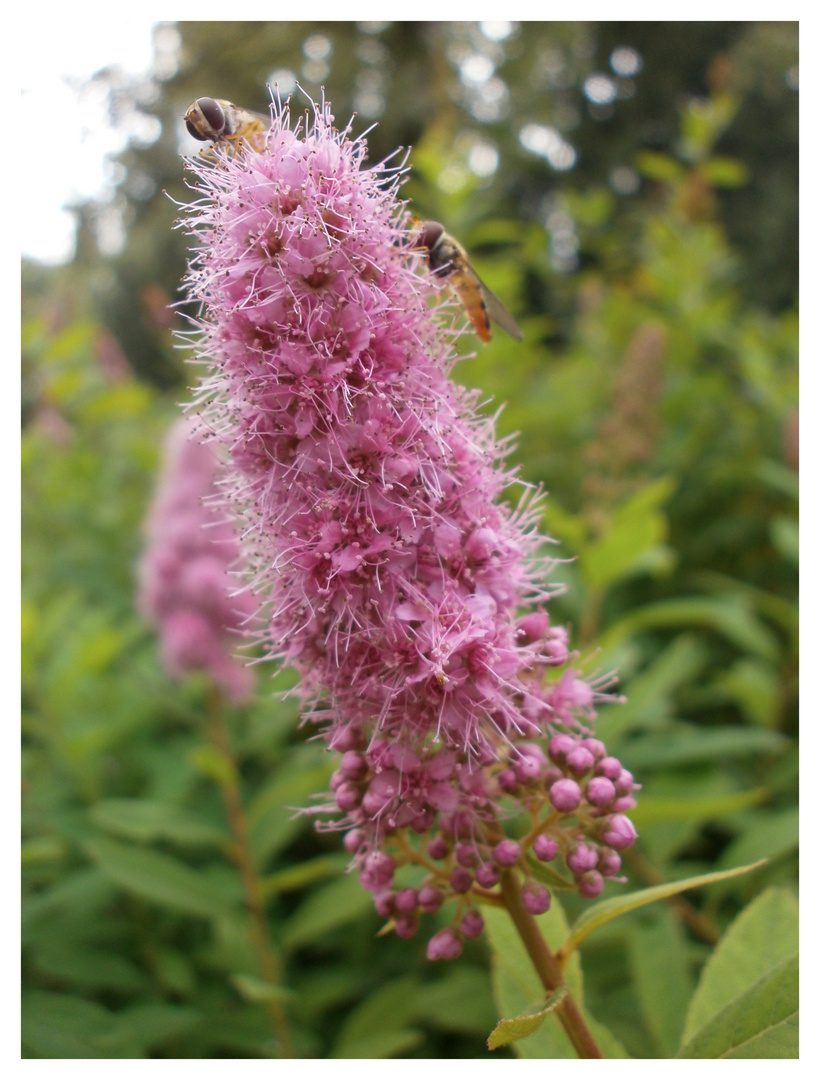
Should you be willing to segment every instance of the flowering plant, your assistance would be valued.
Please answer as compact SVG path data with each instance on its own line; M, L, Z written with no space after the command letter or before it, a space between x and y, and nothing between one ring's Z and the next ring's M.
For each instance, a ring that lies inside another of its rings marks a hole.
M250 694L253 684L252 673L233 654L259 603L240 584L232 571L239 556L239 546L230 525L212 504L217 494L215 485L219 465L213 449L204 442L195 418L182 418L171 429L166 440L164 460L157 490L145 527L146 548L139 567L139 607L158 627L164 663L171 676L178 677L191 670L206 670L228 698L240 701Z
M218 147L192 163L198 197L187 209L187 227L197 243L188 278L189 296L201 306L195 332L198 358L210 368L197 393L210 427L230 458L225 497L243 524L243 544L256 595L266 596L266 652L300 671L303 711L330 749L342 755L318 827L344 830L344 845L377 910L400 937L416 935L423 916L450 904L451 919L428 940L429 959L454 959L484 928L483 906L507 908L547 991L561 991L554 1005L579 1055L601 1055L563 981L562 960L549 953L534 918L550 908L552 888L574 889L588 899L599 895L637 835L627 813L635 805L633 777L592 733L596 702L605 699L612 680L589 681L580 674L564 628L549 620L549 561L541 553L539 494L526 489L514 508L500 498L516 482L490 420L478 413L476 397L450 381L456 357L452 309L423 265L406 208L396 200L402 165L364 169L365 142L336 129L324 104L292 128L287 108L276 108L263 145Z

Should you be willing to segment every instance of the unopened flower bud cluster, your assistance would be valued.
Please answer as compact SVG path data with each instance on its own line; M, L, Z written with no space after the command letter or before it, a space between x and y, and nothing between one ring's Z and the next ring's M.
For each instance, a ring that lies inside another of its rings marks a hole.
M513 483L491 423L476 411L477 398L453 384L453 308L428 306L437 284L425 274L390 170L364 169L365 144L335 130L324 107L305 128L290 129L286 109L276 114L264 151L216 152L217 160L194 163L201 199L189 208L189 226L199 245L189 278L190 292L203 306L201 354L212 370L201 392L232 461L236 501L256 570L255 591L269 595L268 651L301 671L305 714L340 758L326 806L380 915L406 938L447 902L451 921L429 941L430 958L452 958L484 927L479 905L497 892L501 874L510 871L522 877L524 905L533 913L546 911L551 896L532 868L560 858L567 884L592 897L619 868L618 851L632 844L632 778L590 733L596 701L606 696L572 670L565 629L550 623L538 500L528 497L512 508L499 497ZM525 833L510 819L523 816Z

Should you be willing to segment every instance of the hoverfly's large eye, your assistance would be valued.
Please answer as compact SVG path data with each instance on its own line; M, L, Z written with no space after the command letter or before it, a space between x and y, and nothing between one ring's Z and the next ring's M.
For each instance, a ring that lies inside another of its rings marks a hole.
M196 100L195 105L208 127L207 132L198 127L193 120L186 118L186 126L190 134L195 138L201 141L217 138L223 131L226 121L225 115L223 110L216 100L208 97L203 97Z
M431 221L421 223L419 231L414 239L413 247L417 249L425 249L429 252L433 249L438 241L444 233L444 228L440 223Z

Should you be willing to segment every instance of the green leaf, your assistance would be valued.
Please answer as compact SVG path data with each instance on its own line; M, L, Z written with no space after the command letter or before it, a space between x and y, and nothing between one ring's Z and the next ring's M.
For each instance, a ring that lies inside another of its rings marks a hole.
M630 770L636 772L655 766L675 766L704 761L715 761L728 758L780 753L788 744L788 739L779 732L761 728L739 727L726 727L704 728L681 724L678 729L668 732L657 732L646 738L637 738L629 742Z
M682 165L674 158L669 155L653 151L644 151L636 155L635 162L637 170L649 179L669 182L680 179L685 174Z
M743 834L731 843L721 855L720 863L724 864L749 860L776 859L796 849L799 842L799 811L797 807L778 811L750 811L747 817L747 826Z
M346 875L310 895L286 925L282 941L285 948L294 949L311 941L318 936L360 918L372 910L372 899L370 894L362 888L356 876Z
M547 998L545 1002L527 1013L519 1016L500 1020L487 1039L488 1050L493 1050L519 1041L535 1033L539 1028L545 1017L551 1013L566 996L568 992L568 987L562 987Z
M146 986L147 980L144 974L134 963L122 956L84 944L74 944L64 941L51 943L49 947L38 950L36 956L37 969L62 983L73 983L73 987L86 990L114 990L122 993L143 990Z
M419 980L412 976L406 976L395 980L380 988L361 1003L349 1014L339 1033L331 1055L335 1058L346 1058L390 1056L417 1044L423 1036L418 1032L404 1026L413 1014L414 1001L420 987Z
M199 1026L203 1019L202 1015L197 1010L187 1006L158 1002L140 1004L129 1007L116 1014L121 1029L128 1033L129 1039L147 1050L152 1050L191 1032Z
M798 946L798 902L788 889L771 887L761 894L741 912L726 932L704 968L697 988L690 1003L683 1034L683 1042L689 1042L699 1030L748 987L796 951Z
M334 1051L330 1056L334 1058L359 1059L384 1059L398 1056L412 1050L425 1041L423 1032L410 1028L374 1031L350 1045Z
M292 996L290 991L285 988L273 985L265 980L255 976L244 973L235 973L229 977L231 983L246 1001L256 1004L274 1001L283 1001Z
M779 516L772 521L770 528L770 533L773 543L780 553L795 564L795 566L799 565L799 528L796 520L783 516Z
M737 997L706 1024L680 1050L678 1058L726 1058L739 1059L798 1058L799 958L795 955L770 971Z
M102 909L109 905L117 893L110 881L97 867L85 866L59 880L54 886L35 895L23 897L21 908L21 921L23 944L36 939L39 932L50 928L67 915L76 918L88 925L93 925Z
M321 855L264 877L259 881L263 898L268 898L276 894L298 890L328 877L336 877L343 873L350 858L341 855Z
M86 842L85 847L89 855L106 874L120 887L160 906L203 917L216 917L224 914L227 908L223 892L200 871L196 871L166 854L105 839Z
M22 867L44 863L56 862L64 860L68 854L68 847L63 841L55 837L40 837L34 840L26 841L21 844L21 863Z
M230 839L226 831L203 820L197 814L174 803L136 799L107 799L95 804L90 813L92 821L106 831L131 839L146 842L164 839L186 846L213 846L225 848Z
M151 949L150 960L157 979L163 988L180 997L190 997L196 989L196 975L194 967L188 957L181 952L170 948L155 948Z
M412 1019L426 1022L440 1029L484 1036L496 1021L489 975L485 970L459 961L445 970L443 977L432 983L426 983L418 990Z
M619 621L602 636L601 645L607 648L642 629L696 624L720 634L743 651L772 662L778 662L781 649L776 637L756 615L747 596L731 596L718 598L686 597L645 605Z
M663 478L649 486L618 508L612 518L608 528L599 538L585 546L579 554L579 567L582 577L589 585L604 588L641 570L646 553L665 539L667 532L667 520L657 507L672 494L674 483L667 478Z
M94 1059L131 1056L123 1052L118 1032L120 1026L117 1017L96 1003L66 994L43 991L32 991L23 995L21 1009L21 1037L24 1046L38 1058L85 1058Z
M717 680L717 684L721 691L737 702L745 717L752 724L773 728L777 723L781 706L782 687L780 673L776 667L761 660L745 657L740 659L729 668L724 675Z
M651 1035L660 1057L669 1058L674 1056L679 1046L686 1008L695 984L690 971L686 939L681 922L667 909L663 909L651 922L642 920L632 927L628 939L630 964L635 992L646 1028Z
M209 744L204 744L196 747L189 752L188 759L191 766L198 772L221 787L230 787L238 784L238 774L236 766L231 758Z
M568 937L561 949L563 955L569 955L593 930L619 916L643 906L693 888L721 881L749 872L763 864L762 861L751 865L697 876L645 889L599 903L589 908L576 920Z
M331 769L329 757L321 758L318 751L312 747L305 759L293 761L286 775L277 777L253 799L248 808L249 842L256 866L262 866L264 862L285 848L298 833L306 827L307 818L294 812L299 808L309 805L315 801L314 796L326 790Z
M725 156L716 155L703 162L701 166L702 171L714 186L724 188L734 188L747 184L749 179L749 170L745 163L737 159Z
M640 673L631 677L624 688L627 698L626 703L601 709L596 727L599 736L610 746L617 738L630 731L655 727L666 722L672 713L672 697L675 691L695 679L709 658L709 652L705 644L696 635L687 632L679 635Z
M757 804L769 797L768 789L759 788L747 791L735 792L724 795L707 796L692 798L669 798L642 796L637 806L629 811L629 816L637 828L664 821L684 821L689 822L711 820L715 818L735 813Z

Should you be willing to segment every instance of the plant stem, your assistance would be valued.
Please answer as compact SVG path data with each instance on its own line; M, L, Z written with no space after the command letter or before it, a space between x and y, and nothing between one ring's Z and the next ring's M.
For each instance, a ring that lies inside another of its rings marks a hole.
M209 726L208 730L211 744L227 766L219 779L219 786L232 837L230 855L240 875L251 926L251 936L265 981L273 988L279 987L281 976L280 967L269 936L264 904L259 877L250 852L247 818L245 813L238 781L238 769L231 751L222 695L215 687L208 701ZM279 1001L270 1000L266 1003L272 1024L277 1037L282 1058L294 1058L285 1012Z
M523 906L519 881L512 870L506 870L501 873L500 883L504 904L510 915L545 990L549 994L566 985L560 965L551 952L533 916L528 913ZM586 1024L582 1014L569 991L556 1008L555 1012L581 1059L604 1058Z

